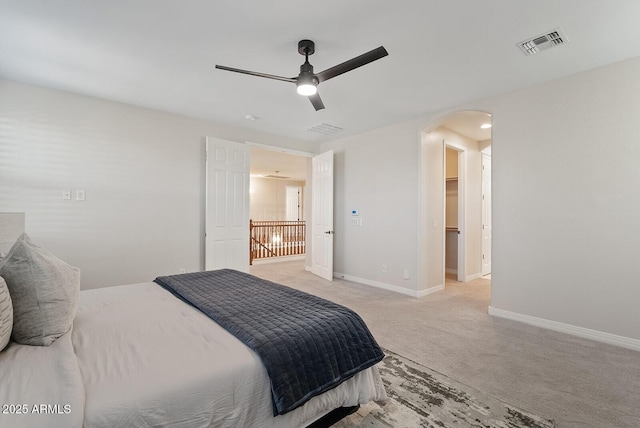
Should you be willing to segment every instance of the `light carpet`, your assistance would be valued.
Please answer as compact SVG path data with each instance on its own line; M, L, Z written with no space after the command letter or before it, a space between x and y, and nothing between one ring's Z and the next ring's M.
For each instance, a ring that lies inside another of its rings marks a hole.
M451 427L494 428L551 428L555 426L553 421L516 408L495 398L403 357L385 350L386 358L378 365L389 399L385 404L371 403L361 406L358 411L333 426L340 428L371 427L429 427L446 428Z

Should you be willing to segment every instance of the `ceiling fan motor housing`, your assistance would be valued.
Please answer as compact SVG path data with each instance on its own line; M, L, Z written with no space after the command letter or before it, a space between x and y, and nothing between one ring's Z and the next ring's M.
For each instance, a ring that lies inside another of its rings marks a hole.
M317 85L319 82L317 78L314 74L314 70L312 65L308 61L304 61L306 62L300 66L300 73L298 77L298 82L304 81L305 82L313 82Z
M310 55L314 54L315 50L315 44L314 42L310 40L304 39L305 40L300 40L298 43L298 52L302 55Z
M315 51L315 44L313 41L305 39L298 42L298 50L300 54L305 56L305 61L300 67L300 72L297 79L297 85L299 86L303 84L311 84L315 86L319 85L319 79L315 76L313 67L308 60L308 56L313 54Z

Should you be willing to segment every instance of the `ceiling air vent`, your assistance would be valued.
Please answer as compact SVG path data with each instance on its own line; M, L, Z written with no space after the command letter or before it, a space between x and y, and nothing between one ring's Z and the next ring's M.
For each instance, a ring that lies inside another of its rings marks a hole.
M332 135L337 133L343 130L343 128L324 123L323 123L316 125L305 130L308 131L319 133L325 135Z
M535 54L539 52L568 42L568 39L560 28L557 28L547 33L528 39L522 42L518 43L518 46L523 52L527 56Z

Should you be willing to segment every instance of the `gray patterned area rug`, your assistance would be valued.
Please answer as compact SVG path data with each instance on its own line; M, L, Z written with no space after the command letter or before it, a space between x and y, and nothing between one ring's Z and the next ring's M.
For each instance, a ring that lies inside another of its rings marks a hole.
M333 426L341 428L370 427L397 427L408 428L413 427L446 428L451 427L494 428L551 428L555 426L554 422L521 410L401 356L385 350L386 357L378 366L389 398L387 402L381 405L374 403L362 405L358 411Z

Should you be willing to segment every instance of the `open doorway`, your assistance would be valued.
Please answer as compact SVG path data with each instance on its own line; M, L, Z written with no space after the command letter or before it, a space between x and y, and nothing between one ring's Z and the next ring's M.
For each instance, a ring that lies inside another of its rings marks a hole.
M304 259L304 269L329 280L333 280L333 174L334 154L332 150L319 154L314 154L255 144L250 144L251 149L250 210L250 242L249 249L251 266L254 260L260 259L264 262L271 261L288 261L294 259Z
M306 232L309 213L307 190L310 156L305 153L296 153L279 148L264 146L250 146L250 199L249 203L250 221L248 226L250 230L250 264L291 260L295 259L306 260L307 239Z
M451 115L438 127L443 135L445 165L444 166L444 186L445 190L444 203L445 211L444 222L445 236L443 240L445 265L443 275L445 282L448 275L460 283L491 274L491 170L490 166L491 140L491 116L483 112L459 112Z
M468 282L487 274L483 261L490 257L490 250L483 249L483 240L490 245L490 236L483 238L483 227L488 224L482 213L490 214L490 209L483 208L483 198L490 198L486 191L490 184L483 184L483 156L491 153L483 151L491 147L491 115L485 112L473 111L461 111L449 114L426 126L423 131L421 145L421 181L423 190L421 194L421 269L422 295L444 289L449 277L455 281ZM447 159L458 168L447 170ZM484 228L489 234L491 229ZM490 208L490 199L486 206Z
M444 245L445 277L454 279L462 283L465 279L464 259L465 251L464 229L465 207L464 188L465 184L464 165L464 150L447 144L445 139L444 162L445 202L445 230Z

